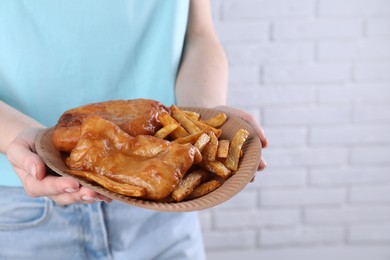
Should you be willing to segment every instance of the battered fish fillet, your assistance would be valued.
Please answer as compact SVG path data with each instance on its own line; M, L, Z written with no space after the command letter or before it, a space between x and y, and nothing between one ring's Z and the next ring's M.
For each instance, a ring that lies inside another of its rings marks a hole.
M134 136L139 135L153 135L161 126L157 116L161 113L169 111L166 107L157 101L146 99L136 99L132 100L114 100L90 104L69 110L63 113L55 127L53 134L53 142L56 148L61 151L70 152L76 145L80 137L80 128L84 121L91 116L99 116L116 124L124 131L130 135Z
M124 195L144 198L154 200L160 200L168 196L179 183L187 171L193 164L201 161L201 155L198 149L190 144L180 144L174 143L147 135L140 135L133 137L124 132L115 124L97 116L90 116L85 121L81 129L81 136L76 146L72 151L66 161L66 163L70 169L69 173L81 176L85 178L96 182L108 189Z

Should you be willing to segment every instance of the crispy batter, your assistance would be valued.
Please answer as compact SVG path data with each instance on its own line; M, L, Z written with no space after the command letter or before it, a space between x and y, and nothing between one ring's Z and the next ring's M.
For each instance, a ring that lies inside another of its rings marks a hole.
M113 123L96 116L90 116L85 121L81 129L81 136L77 144L66 161L66 163L71 169L87 179L91 179L88 174L82 174L86 172L103 176L111 181L105 181L105 178L94 178L93 181L97 182L106 187L126 185L139 187L145 189L145 194L139 193L140 197L148 199L159 200L168 196L179 183L188 169L195 163L199 162L201 159L200 151L190 144L183 144L173 143L162 139L147 135L139 135L135 137L130 136ZM128 194L137 193L134 191L129 191ZM126 194L126 191L122 191L121 194Z
M90 104L75 108L67 111L63 113L58 122L53 133L53 143L58 150L69 152L75 147L80 137L80 132L81 126L85 120L92 116L98 116L117 124L120 128L131 136L142 135L152 135L162 126L157 116L160 114L169 111L166 107L157 101L145 99L136 99L132 100L114 100Z

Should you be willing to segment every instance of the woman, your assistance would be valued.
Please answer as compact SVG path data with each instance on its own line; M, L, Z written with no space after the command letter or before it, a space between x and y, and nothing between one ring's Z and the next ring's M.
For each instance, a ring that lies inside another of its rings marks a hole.
M263 132L250 115L233 108L225 107L227 88L227 60L213 28L210 7L207 0L176 1L172 0L86 1L10 1L0 2L0 35L4 36L0 44L0 153L0 219L0 259L53 259L130 259L204 259L204 251L196 213L162 213L140 209L119 203L79 185L73 178L46 175L46 167L35 151L34 142L38 132L46 127L54 125L63 111L89 103L114 99L151 98L168 105L212 107L219 106L241 116L255 127L265 147L266 141ZM263 160L258 169L266 167Z

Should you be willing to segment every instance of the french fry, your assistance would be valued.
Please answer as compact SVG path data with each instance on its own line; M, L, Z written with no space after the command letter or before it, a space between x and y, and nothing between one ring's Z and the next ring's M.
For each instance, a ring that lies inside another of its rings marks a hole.
M225 122L227 118L226 114L225 113L221 113L213 117L203 121L206 124L215 128L218 128L222 126Z
M190 143L194 145L196 142L204 132L199 132L197 133L183 137L178 138L172 141L172 142L181 144Z
M210 180L210 181L203 183L194 189L187 198L188 199L193 199L198 198L207 194L215 190L221 186L221 184L219 181L215 180Z
M196 120L199 120L200 118L200 114L197 112L185 110L182 111L187 115L187 116Z
M206 132L213 132L218 138L222 134L222 130L220 129L215 128L202 122L198 120L194 120L193 118L189 118L195 125Z
M199 127L195 125L189 117L181 110L177 107L173 105L169 108L171 109L171 114L174 119L181 124L181 125L188 133L193 134L202 131Z
M190 174L184 177L177 187L174 189L171 195L174 200L178 202L180 202L192 192L194 188L200 184L202 179L202 173L199 172L205 170L201 169L190 173Z
M225 166L231 170L233 171L237 171L240 157L241 149L243 144L249 135L248 131L244 129L240 129L235 135L232 141L230 146L228 155L225 161Z
M198 148L201 153L203 150L209 142L211 138L207 133L202 133L201 135L195 143L194 146Z
M164 127L165 126L172 124L178 124L178 122L167 113L162 113L158 115L159 122L160 121ZM170 136L175 139L183 137L190 135L189 134L183 127L179 125L173 132L171 132Z
M173 123L168 125L167 125L159 129L154 135L156 138L160 138L163 139L167 137L170 134L176 129L180 126L179 125L178 123Z
M217 157L220 158L226 158L228 154L230 143L230 141L225 139L223 140L219 140L217 153Z
M205 169L209 171L214 173L220 177L225 180L227 179L231 176L232 172L232 171L225 166L222 162L218 161L207 161L203 160L201 163L201 166Z
M202 152L202 157L209 161L215 161L217 153L218 147L218 139L216 136L213 132L209 132L210 141L207 144L204 148Z

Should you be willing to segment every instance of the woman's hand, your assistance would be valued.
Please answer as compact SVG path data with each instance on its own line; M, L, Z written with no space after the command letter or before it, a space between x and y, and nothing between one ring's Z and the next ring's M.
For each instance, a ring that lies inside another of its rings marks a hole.
M262 146L262 148L266 148L268 145L268 141L262 128L256 120L252 115L246 112L236 108L228 106L219 106L215 109L229 113L238 117L242 119L252 126L255 132L258 136L261 142ZM263 170L267 165L267 164L263 157L261 157L261 160L259 165L258 170Z
M43 129L35 128L28 128L20 133L9 145L7 151L7 157L13 166L15 171L22 183L27 194L33 197L39 197L44 196L49 198L61 205L67 205L75 203L82 203L86 204L100 201L104 201L110 203L112 200L87 188L80 186L77 181L70 177L55 176L46 174L46 166L40 157L36 154L35 141L37 134Z

